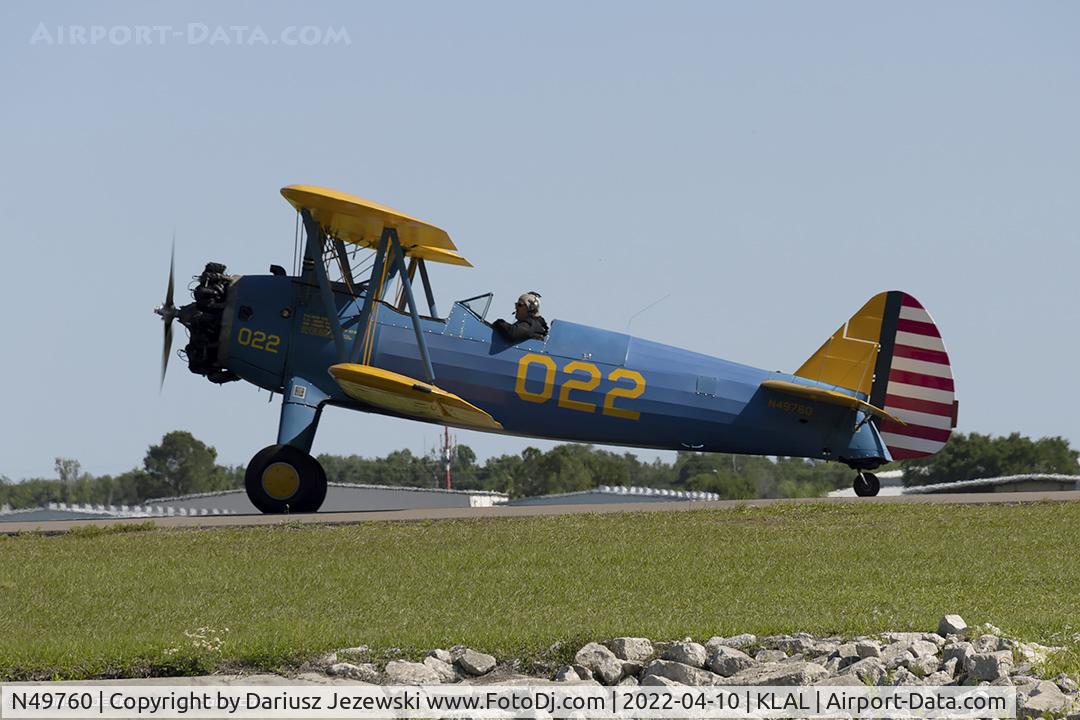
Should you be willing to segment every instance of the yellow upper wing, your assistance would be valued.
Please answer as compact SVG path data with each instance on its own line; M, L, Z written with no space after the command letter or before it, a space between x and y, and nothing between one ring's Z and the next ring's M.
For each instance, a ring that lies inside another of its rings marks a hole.
M457 252L455 246L446 231L393 209L363 198L327 188L305 185L293 185L282 188L281 193L294 208L308 210L314 219L328 234L345 242L367 247L377 246L384 227L395 228L406 255L433 261L465 266L472 265Z

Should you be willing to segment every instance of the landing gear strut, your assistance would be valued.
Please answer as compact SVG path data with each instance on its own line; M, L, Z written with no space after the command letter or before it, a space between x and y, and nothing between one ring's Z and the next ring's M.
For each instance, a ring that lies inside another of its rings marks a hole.
M878 495L880 488L880 483L877 477L872 473L866 471L862 471L858 473L854 482L854 490L856 495L860 497L872 497Z
M324 501L327 490L327 481L325 473L318 461L309 454L289 445L279 444L266 447L252 458L245 473L245 486L248 497L258 510L268 514L316 512Z

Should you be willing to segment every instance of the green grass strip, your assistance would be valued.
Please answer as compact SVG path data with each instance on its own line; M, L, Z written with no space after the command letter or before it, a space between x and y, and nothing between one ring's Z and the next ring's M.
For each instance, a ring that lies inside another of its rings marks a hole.
M958 612L971 624L992 622L1012 637L1061 644L1080 624L1080 503L1014 505L785 504L766 508L417 522L376 522L347 526L290 526L204 531L87 532L51 537L28 535L0 538L0 679L197 673L235 664L275 667L336 648L366 644L378 653L394 647L409 655L462 643L501 657L539 657L557 640L570 652L585 641L629 634L661 639L753 632L760 635L796 631L851 635L890 630L932 630L943 613Z

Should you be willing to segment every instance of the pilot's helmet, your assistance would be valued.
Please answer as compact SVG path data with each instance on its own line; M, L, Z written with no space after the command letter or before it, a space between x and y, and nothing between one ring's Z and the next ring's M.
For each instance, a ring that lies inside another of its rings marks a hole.
M525 307L529 315L534 316L539 314L540 304L540 295L534 291L530 291L523 294L519 297L517 302Z

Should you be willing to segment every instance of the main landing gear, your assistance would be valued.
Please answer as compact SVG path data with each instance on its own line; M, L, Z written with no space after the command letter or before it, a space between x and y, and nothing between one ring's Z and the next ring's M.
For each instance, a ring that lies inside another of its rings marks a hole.
M878 495L880 488L880 483L876 475L867 471L859 471L854 482L854 491L857 496L862 497L872 497Z
M270 514L293 513L312 513L317 511L324 501L327 490L326 474L317 460L308 453L289 445L279 444L265 447L251 459L245 474L245 486L248 497L259 511Z

